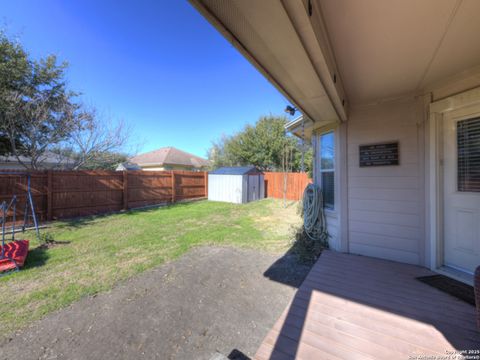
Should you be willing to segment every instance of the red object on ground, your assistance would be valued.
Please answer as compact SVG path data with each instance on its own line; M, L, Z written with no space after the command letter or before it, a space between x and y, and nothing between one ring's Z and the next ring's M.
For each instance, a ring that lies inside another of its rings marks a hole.
M19 268L24 265L28 253L29 245L29 240L14 240L16 241L9 242L5 244L5 249L4 258L0 260L0 272L16 269L15 265L12 261L7 258L14 259ZM0 253L1 255L2 246L0 246Z

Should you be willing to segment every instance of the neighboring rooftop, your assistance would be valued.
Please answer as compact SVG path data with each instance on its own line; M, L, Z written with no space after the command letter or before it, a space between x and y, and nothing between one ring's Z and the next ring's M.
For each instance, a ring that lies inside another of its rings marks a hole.
M116 171L122 171L126 170L131 171L135 171L142 170L142 169L139 165L127 161L119 164L116 169Z
M68 168L74 165L74 160L67 156L58 154L47 150L39 157L37 162L38 166L43 167L55 167ZM14 165L23 163L29 165L31 161L30 158L22 155L18 158L13 155L0 155L0 164L6 166L10 164Z
M222 175L238 175L253 174L262 173L254 166L245 166L243 167L222 167L217 169L213 171L210 171L209 174Z
M197 156L178 149L174 147L165 147L138 155L130 159L129 163L137 164L140 166L152 166L175 165L191 166L195 168L200 168L209 166L209 161L203 158Z

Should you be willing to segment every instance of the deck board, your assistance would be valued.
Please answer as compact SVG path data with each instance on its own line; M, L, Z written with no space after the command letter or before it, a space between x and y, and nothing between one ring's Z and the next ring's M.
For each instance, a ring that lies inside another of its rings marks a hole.
M476 328L474 307L415 279L420 276L432 275L431 271L421 267L367 257L324 251L297 292L291 303L265 338L256 355L256 360L289 359L405 359L415 355L446 355L449 351L469 349L480 349L480 333Z

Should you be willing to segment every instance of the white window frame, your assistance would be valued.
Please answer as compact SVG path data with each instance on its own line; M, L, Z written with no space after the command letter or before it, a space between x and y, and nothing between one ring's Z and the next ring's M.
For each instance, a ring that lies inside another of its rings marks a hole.
M337 175L336 171L337 163L337 135L335 129L330 129L325 131L317 133L318 139L318 149L317 151L318 155L318 159L317 163L319 179L317 179L317 184L318 182L323 189L322 178L322 173L333 172L333 182L334 188L333 199L334 199L332 208L325 206L325 210L334 213L337 208ZM321 160L321 156L322 142L321 137L328 134L332 134L334 143L333 150L333 168L329 169L322 169Z
M320 138L322 134L333 132L334 138L334 209L332 210L325 208L327 227L333 226L331 233L332 237L328 240L333 251L349 252L348 237L348 227L347 188L348 185L346 176L347 172L347 158L346 160L347 149L346 145L347 139L346 133L347 127L347 123L336 123L314 129L312 137L314 152L314 170L313 175L315 184L320 184L320 179L321 174L319 170L320 156Z

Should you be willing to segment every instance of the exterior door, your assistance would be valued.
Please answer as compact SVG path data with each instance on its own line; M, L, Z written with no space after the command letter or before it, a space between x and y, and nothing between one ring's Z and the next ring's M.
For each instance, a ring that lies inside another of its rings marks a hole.
M249 175L248 178L248 202L258 200L259 196L258 195L259 190L258 181L259 176L257 175Z
M473 274L475 269L480 263L480 104L445 113L444 117L443 136L443 176L444 256L444 265Z

